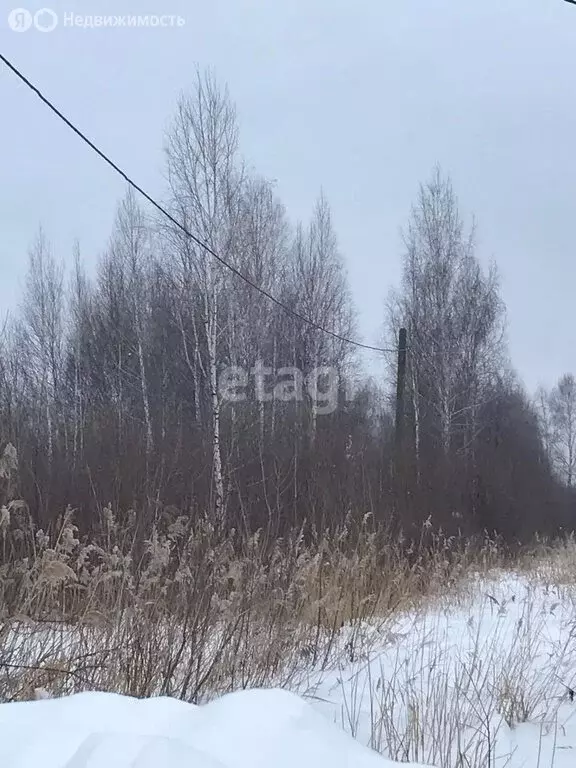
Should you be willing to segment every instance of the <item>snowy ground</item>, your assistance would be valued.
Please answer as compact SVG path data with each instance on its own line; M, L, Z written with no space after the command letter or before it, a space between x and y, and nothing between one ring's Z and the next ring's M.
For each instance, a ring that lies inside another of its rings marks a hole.
M164 698L142 701L105 694L84 694L58 700L0 705L0 765L12 768L182 768L338 768L377 768L388 763L365 747L373 747L391 760L448 768L572 768L576 763L576 624L576 588L546 585L532 577L504 574L492 579L477 579L457 598L451 597L384 624L369 624L341 637L342 654L331 670L305 672L294 695L277 691L246 691L226 696L200 707Z
M394 626L387 626L378 644L371 644L371 650L341 664L337 672L310 678L308 694L318 709L361 741L395 760L414 760L445 768L544 768L573 768L576 764L576 611L576 590L572 587L550 587L531 579L505 574L494 580L476 580L460 601L448 600L432 609L398 618Z

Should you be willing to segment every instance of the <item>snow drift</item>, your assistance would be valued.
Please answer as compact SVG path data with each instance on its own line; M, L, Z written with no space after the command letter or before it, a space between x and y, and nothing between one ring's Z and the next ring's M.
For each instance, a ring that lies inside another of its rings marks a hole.
M353 740L294 694L277 690L253 690L231 694L204 706L196 706L169 698L140 700L113 694L85 693L59 699L0 705L0 766L11 768L384 768L396 765Z

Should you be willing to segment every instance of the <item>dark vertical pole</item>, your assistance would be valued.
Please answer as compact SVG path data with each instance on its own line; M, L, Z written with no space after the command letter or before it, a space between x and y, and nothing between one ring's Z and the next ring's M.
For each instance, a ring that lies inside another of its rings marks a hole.
M396 412L395 433L396 448L397 460L401 449L403 433L404 409L404 396L406 372L406 358L407 332L405 328L401 328L399 334L397 374Z

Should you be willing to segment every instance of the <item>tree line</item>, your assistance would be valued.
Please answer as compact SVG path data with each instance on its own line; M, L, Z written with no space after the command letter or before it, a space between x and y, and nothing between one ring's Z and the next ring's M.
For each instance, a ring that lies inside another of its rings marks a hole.
M241 158L235 107L229 95L209 74L198 73L193 89L181 97L165 139L165 206L174 218L252 282L243 282L170 221L143 207L130 189L119 206L113 231L93 277L84 272L79 244L68 273L53 253L46 233L39 231L30 250L28 274L20 311L5 323L0 338L0 504L23 498L35 527L46 528L71 504L84 530L96 526L110 504L119 516L134 516L144 528L174 507L190 515L207 515L220 527L264 530L272 539L298 527L308 532L369 519L412 535L428 519L448 533L476 534L495 531L510 541L570 528L575 505L576 417L574 377L564 377L550 393L539 392L535 403L526 396L507 358L504 309L495 268L484 270L475 252L474 231L466 232L451 183L439 170L422 186L405 229L402 283L388 298L385 325L389 339L406 327L408 342L400 444L394 436L395 356L389 355L389 381L377 382L361 374L356 350L342 338L356 338L355 311L328 201L320 195L307 223L292 224L271 183L248 169ZM288 311L263 296L253 286L277 298Z

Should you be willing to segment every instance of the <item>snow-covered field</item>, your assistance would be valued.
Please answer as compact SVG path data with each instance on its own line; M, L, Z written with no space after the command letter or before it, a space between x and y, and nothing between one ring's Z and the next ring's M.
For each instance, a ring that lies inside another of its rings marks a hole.
M244 691L222 697L200 707L165 698L140 701L108 694L82 694L64 699L0 705L0 766L19 768L231 768L300 768L385 766L387 762L366 747L372 747L390 760L447 768L570 768L576 765L576 615L576 587L550 586L532 576L502 575L474 579L462 592L381 624L370 623L351 632L343 629L342 652L331 669L305 671L293 695L277 691Z

